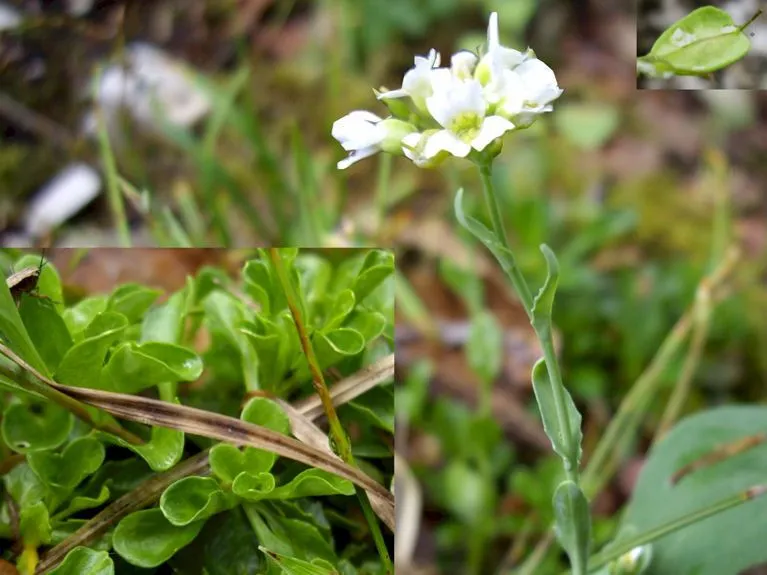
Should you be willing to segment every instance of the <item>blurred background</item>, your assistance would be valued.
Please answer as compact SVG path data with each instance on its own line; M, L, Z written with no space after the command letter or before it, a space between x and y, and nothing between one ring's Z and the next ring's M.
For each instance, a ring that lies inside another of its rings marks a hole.
M647 89L767 89L767 19L762 15L749 25L745 31L751 43L751 47L747 55L740 60L708 77L686 76L674 76L668 79L655 79L642 76L638 77L638 88ZM637 32L638 55L642 56L647 54L664 30L696 9L703 6L715 6L727 12L738 26L744 25L760 10L764 10L767 5L761 0L639 0L638 5Z
M0 225L5 243L185 245L395 245L398 256L397 512L398 573L558 573L567 564L550 544L551 494L561 471L540 426L529 383L530 367L540 355L523 311L486 253L458 231L451 206L457 188L465 187L465 208L484 217L477 172L457 161L437 171L419 170L402 158L375 156L339 173L334 166L345 154L329 134L332 121L357 108L384 114L371 89L398 87L414 56L436 47L445 59L458 48L474 49L484 43L488 13L499 11L502 43L521 49L530 46L555 72L564 94L532 128L507 137L494 171L509 234L521 266L535 288L545 275L537 244L549 243L563 268L554 313L565 381L584 415L585 461L625 393L645 369L671 329L693 302L698 284L734 243L742 254L727 285L728 297L716 305L684 413L723 403L764 401L767 334L765 275L767 98L757 91L636 91L637 17L633 4L608 0L327 0L323 1L221 0L46 2L0 0L13 17L0 34ZM682 353L661 370L662 388L614 476L594 501L596 545L609 540L684 359ZM640 54L650 47L643 38L650 33L640 18Z

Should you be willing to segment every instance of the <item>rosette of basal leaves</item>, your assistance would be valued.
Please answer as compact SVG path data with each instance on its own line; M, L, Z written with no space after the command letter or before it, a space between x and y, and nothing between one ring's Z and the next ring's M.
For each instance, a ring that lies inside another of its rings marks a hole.
M0 513L0 537L22 541L18 565L31 574L41 548L54 546L71 535L101 508L129 493L157 473L172 469L182 458L210 446L210 475L186 477L168 486L157 505L128 515L105 535L71 551L52 573L107 575L126 563L147 568L167 563L179 569L203 566L210 575L239 572L279 572L258 545L280 559L355 571L349 557L337 552L330 525L349 520L312 496L336 496L342 502L355 491L347 481L252 448L241 449L195 437L186 442L183 432L162 428L122 424L145 441L139 445L92 427L19 382L27 376L0 356L0 385L5 390L0 434L7 452L24 456L7 469L2 479L8 496ZM120 285L108 294L89 296L65 305L60 278L52 264L43 266L36 295L23 294L17 305L6 287L0 286L0 339L35 370L63 384L126 394L143 394L235 416L289 434L288 418L276 402L257 396L241 406L250 391L311 393L308 373L284 298L265 254L260 252L244 264L237 279L212 266L187 279L186 285L160 302L161 290L137 284ZM321 363L346 376L393 349L393 255L381 250L349 252L337 261L315 254L284 250ZM344 408L367 424L359 456L392 456L370 427L393 431L393 395L389 389L374 389ZM117 423L107 414L87 407L93 421ZM39 257L25 256L13 266L17 269L39 264ZM196 382L180 393L185 382Z
M362 252L335 265L325 258L312 254L295 255L283 250L283 256L297 285L312 344L323 369L334 367L355 369L367 364L376 347L382 349L383 342L371 348L371 343L388 334L389 341L393 332L393 295L389 298L394 261L391 252L375 250ZM301 381L310 381L308 366L302 351L292 317L274 269L266 254L261 251L259 258L248 261L242 270L243 290L251 304L226 289L213 289L201 300L213 339L213 353L217 356L239 357L247 389L253 391L261 389L281 393L291 390Z
M142 567L159 566L195 538L211 518L221 514L246 520L258 540L269 549L299 559L322 559L337 563L330 531L322 527L326 520L318 524L307 513L306 501L299 501L307 496L340 495L354 495L352 483L320 470L310 469L298 471L292 465L275 472L276 455L251 447L240 449L230 444L218 444L211 449L209 459L212 476L189 476L175 482L164 491L158 508L139 511L126 517L115 530L113 543L118 553L132 564ZM288 418L276 402L263 398L252 398L242 411L241 418L287 434L291 431ZM314 513L322 513L321 508L315 508ZM147 546L147 538L154 543Z

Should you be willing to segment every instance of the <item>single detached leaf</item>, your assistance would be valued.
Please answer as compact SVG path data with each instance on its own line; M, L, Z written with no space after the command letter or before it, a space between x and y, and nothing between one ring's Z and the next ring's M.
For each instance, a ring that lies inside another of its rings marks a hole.
M723 68L744 57L750 48L750 42L747 36L734 22L732 18L727 12L712 6L705 6L695 10L665 30L654 44L649 54L639 59L640 70L658 76L668 72L679 75L704 75Z
M113 536L113 542L114 550L127 561L133 565L145 568L157 567L167 561L180 549L192 542L204 525L204 521L199 521L183 526L173 526L158 507L133 513L122 519L115 529Z
M586 573L589 553L591 530L591 520L588 500L578 486L572 480L566 480L559 484L553 498L555 522L557 536L568 555L574 571Z
M544 359L540 358L534 366L532 376L533 388L540 411L545 431L552 443L553 450L563 459L565 467L577 469L579 464L582 452L581 445L582 440L581 417L568 391L563 389L565 404L566 415L569 421L570 430L574 433L571 444L567 443L564 433L559 424L555 409L553 383L549 378Z
M62 562L55 568L47 573L51 575L114 575L114 564L107 551L97 551L84 547L77 547L68 553Z
M160 500L160 509L169 522L177 526L183 526L204 519L235 506L239 501L230 493L222 490L214 478L191 476L183 478L169 486L163 493Z
M767 406L722 406L691 416L683 420L651 449L642 469L621 523L621 533L637 535L707 507L753 486L765 483L767 475L767 442L748 442L764 433L767 419ZM764 544L764 519L767 515L767 497L762 496L681 529L653 542L652 560L646 575L664 575L670 573L705 575L719 575L739 573L754 565L767 562L767 548ZM718 453L724 457L710 458L727 444L741 448Z

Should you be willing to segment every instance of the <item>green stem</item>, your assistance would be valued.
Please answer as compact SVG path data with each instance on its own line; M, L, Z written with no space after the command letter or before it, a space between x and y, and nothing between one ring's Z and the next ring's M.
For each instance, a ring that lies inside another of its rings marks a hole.
M312 378L314 388L322 403L329 425L331 444L334 450L344 462L352 466L356 466L349 438L342 425L333 404L332 397L325 382L321 367L314 351L299 303L299 297L290 279L278 248L270 248L270 256L279 280L281 284L298 333L300 342L308 363ZM369 500L367 492L360 488L356 488L356 492L382 562L388 575L394 573L393 566L378 522Z
M508 270L508 276L523 305L536 333L541 345L548 375L552 384L556 415L562 430L565 434L565 440L568 445L572 444L574 436L573 431L570 427L570 422L566 414L565 391L555 350L552 331L548 326L536 321L533 314L534 301L531 291L520 270L513 259L511 247L508 241L492 179L492 165L488 163L479 166L485 201L490 215L493 231L508 253L507 255L514 264ZM578 470L571 465L565 469L566 477L577 484Z
M532 321L533 297L529 287L517 265L511 253L511 249L508 241L499 206L492 181L492 167L490 163L479 166L482 183L485 202L490 215L493 229L496 235L508 252L509 259L513 264L508 271L509 278L529 317Z
M479 165L485 201L489 212L494 234L505 249L507 258L511 265L504 268L523 305L542 348L545 365L552 389L556 417L566 445L572 445L576 440L566 408L566 394L556 353L550 321L534 314L534 300L530 289L513 257L511 247L508 241L499 205L492 181L492 164L487 162ZM586 575L586 549L572 550L571 563L573 575ZM569 458L564 460L564 470L567 479L578 485L579 475L578 465ZM577 521L573 516L572 521Z

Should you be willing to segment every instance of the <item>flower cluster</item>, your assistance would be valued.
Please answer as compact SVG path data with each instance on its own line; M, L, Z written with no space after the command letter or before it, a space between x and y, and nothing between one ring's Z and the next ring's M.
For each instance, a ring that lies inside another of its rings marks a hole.
M459 51L452 56L449 67L441 67L440 54L433 49L426 57L416 56L414 66L405 75L400 89L376 93L378 99L386 104L392 115L385 120L368 111L354 111L333 123L332 134L349 154L337 164L342 170L360 160L381 151L405 156L421 167L434 167L450 156L473 159L499 154L502 136L509 131L530 126L538 115L553 110L552 103L562 92L551 69L529 50L522 52L500 45L497 13L491 13L485 50L481 56L469 51Z

